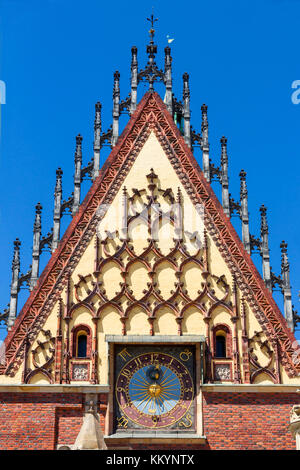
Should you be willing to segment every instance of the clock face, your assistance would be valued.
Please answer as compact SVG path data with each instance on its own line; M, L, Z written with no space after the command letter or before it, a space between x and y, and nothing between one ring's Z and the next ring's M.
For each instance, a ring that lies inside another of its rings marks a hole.
M127 354L122 356L127 358L125 364L121 367L116 379L115 393L119 411L118 424L120 428L153 428L158 429L168 427L182 429L191 428L193 421L193 413L191 409L194 396L194 386L190 368L185 362L193 362L193 355L191 348L177 349L175 354L168 352L153 349L143 353L128 349Z

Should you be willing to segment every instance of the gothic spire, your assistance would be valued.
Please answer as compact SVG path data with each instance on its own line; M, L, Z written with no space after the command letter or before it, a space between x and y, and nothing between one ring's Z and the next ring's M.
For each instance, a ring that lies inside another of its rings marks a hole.
M149 31L150 40L146 50L149 58L149 63L153 63L154 61L155 55L157 52L157 47L154 43L154 33L155 35L154 23L158 21L158 19L154 17L153 12L151 16L151 17L146 19L151 23L151 27Z
M95 110L94 131L94 154L93 163L92 180L94 181L97 177L99 174L100 164L100 160L101 138L101 107L102 107L100 102L95 103Z
M138 76L138 72L137 51L137 47L133 46L131 49L132 58L131 63L131 93L130 110L130 114L131 116L134 112L136 108L137 104L137 96Z
M202 135L201 146L202 154L203 168L203 172L205 177L208 182L210 182L210 173L209 152L208 127L207 109L207 105L203 104L201 107L202 115L202 120L201 131Z
M190 148L191 146L191 138L190 117L190 98L189 79L189 75L185 72L183 75L183 101L184 105L183 109L184 125L184 138L186 143Z
M251 254L250 241L249 224L248 201L248 194L246 182L246 172L242 169L239 175L240 177L240 199L241 209L242 231L242 238L244 246L249 255Z
M111 144L113 148L115 146L119 136L119 127L120 105L120 89L119 84L120 74L117 70L114 74L114 78L113 99L113 120L112 137Z
M170 114L173 115L173 106L172 85L172 63L171 50L169 46L165 46L165 71L164 73L165 77L164 79L166 88L165 97L164 101Z
M14 251L12 265L12 277L11 288L10 301L9 314L7 324L8 329L10 329L14 323L17 314L17 310L18 294L19 288L18 284L20 269L20 248L21 242L17 237L14 243Z
M227 144L227 140L224 136L220 139L221 145L221 173L222 195L222 201L223 209L225 213L229 218L230 216L229 193L228 166Z
M281 251L281 275L283 283L282 284L282 289L284 297L284 313L287 323L289 327L292 331L294 330L293 311L291 294L290 277L290 268L288 260L287 251L287 244L284 240L280 245Z
M272 292L271 269L270 271L270 258L268 242L268 229L267 218L266 213L267 209L263 204L260 208L261 218L261 251L263 266L262 264L263 272L263 278L268 289Z
M56 182L54 196L54 205L53 228L53 236L51 249L52 253L56 250L60 239L60 228L61 214L62 192L62 178L63 172L61 168L56 169Z
M82 154L82 137L79 133L76 137L76 141L75 160L74 187L74 194L73 198L72 215L74 216L78 210L79 208L80 203L81 181L81 176Z
M29 285L30 287L30 291L33 289L37 282L39 275L39 271L40 249L41 225L41 215L42 207L39 201L36 207L36 211L34 224L33 235L32 261L32 265L31 274Z

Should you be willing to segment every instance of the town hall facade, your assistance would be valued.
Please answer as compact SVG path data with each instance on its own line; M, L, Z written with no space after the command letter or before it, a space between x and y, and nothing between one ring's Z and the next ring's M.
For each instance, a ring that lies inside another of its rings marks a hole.
M76 136L74 192L70 199L62 200L62 169L56 171L53 229L45 238L41 234L41 205L37 204L34 228L32 267L26 275L20 275L20 241L15 240L10 305L0 318L8 327L4 358L0 367L0 449L275 449L293 449L300 445L300 353L293 331L298 318L292 307L286 242L281 243L282 273L276 276L270 269L266 207L261 207L261 235L257 238L250 234L245 170L240 171L240 200L236 201L229 195L227 138L220 139L221 159L219 168L210 161L207 105L202 106L202 125L200 134L191 127L189 75L183 74L183 99L176 99L172 90L172 61L170 47L165 47L165 69L157 67L153 17L145 69L138 70L137 47L132 47L131 92L125 101L120 101L120 73L114 73L113 124L106 132L102 130L100 102L95 106L94 157L86 167L82 166L82 136ZM43 273L39 274L39 256L44 246L51 247L52 255ZM22 284L28 284L30 296L18 315L18 293ZM283 315L272 297L272 289L277 283L285 298ZM60 237L61 217L67 209L74 216L64 235ZM91 188L81 203L81 179L87 175L92 178ZM262 276L256 269L250 255L256 247L262 256ZM241 239L229 220L234 211L240 216L242 226ZM105 142L111 145L111 154L100 168L100 152ZM214 177L222 185L222 204L217 198L210 184ZM131 117L119 136L119 115L126 109ZM149 83L149 89L138 103L137 92L140 82ZM203 153L202 170L192 153L197 144ZM156 81L165 84L165 95L161 98L155 90Z

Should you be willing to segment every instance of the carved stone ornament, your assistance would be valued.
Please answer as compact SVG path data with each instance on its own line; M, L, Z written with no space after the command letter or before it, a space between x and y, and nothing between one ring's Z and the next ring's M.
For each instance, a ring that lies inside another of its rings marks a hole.
M88 379L88 364L73 364L73 373L72 375L74 380L83 381L89 380Z
M215 380L226 381L230 381L231 379L231 371L230 364L215 364Z

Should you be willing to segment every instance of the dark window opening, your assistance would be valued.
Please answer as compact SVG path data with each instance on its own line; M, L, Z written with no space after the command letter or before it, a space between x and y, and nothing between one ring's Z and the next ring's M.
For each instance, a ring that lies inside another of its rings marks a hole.
M225 358L226 356L226 339L224 336L220 335L216 336L216 357Z
M87 356L87 337L85 334L81 334L78 336L77 349L77 357L83 358Z

